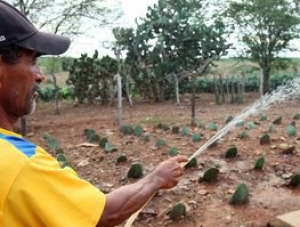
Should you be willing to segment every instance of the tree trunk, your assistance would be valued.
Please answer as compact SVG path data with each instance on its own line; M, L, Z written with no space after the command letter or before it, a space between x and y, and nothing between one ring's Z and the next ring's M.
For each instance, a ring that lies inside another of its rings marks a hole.
M123 125L122 124L122 89L121 78L120 74L117 74L116 77L117 84L118 94L118 111L117 115L119 126Z
M196 91L195 78L193 78L192 81L192 90L191 105L191 124L192 126L196 126L195 108L196 104Z
M269 77L270 79L270 67L265 67L261 69L261 70L263 77L263 94L265 94L269 92L270 90Z
M129 86L129 79L128 81L127 76L124 76L125 83L126 93L130 106L132 106L133 105L132 98Z
M176 105L179 106L180 105L179 90L179 84L177 75L173 74L175 82L175 89L176 101Z

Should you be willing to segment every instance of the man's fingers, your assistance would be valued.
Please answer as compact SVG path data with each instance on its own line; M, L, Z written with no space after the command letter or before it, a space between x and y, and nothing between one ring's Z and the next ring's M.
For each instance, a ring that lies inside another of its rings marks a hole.
M186 156L180 155L179 156L175 156L174 159L176 161L179 163L186 162L188 162L188 158Z

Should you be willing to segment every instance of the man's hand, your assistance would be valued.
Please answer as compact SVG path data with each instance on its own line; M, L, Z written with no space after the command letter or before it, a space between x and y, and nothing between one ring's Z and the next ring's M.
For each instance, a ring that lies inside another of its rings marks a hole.
M160 188L163 189L168 189L173 187L176 186L180 179L183 174L183 170L181 166L180 167L180 163L188 162L188 158L184 156L175 156L159 164L156 168L152 173L153 177L154 177L160 181L157 181L161 184Z

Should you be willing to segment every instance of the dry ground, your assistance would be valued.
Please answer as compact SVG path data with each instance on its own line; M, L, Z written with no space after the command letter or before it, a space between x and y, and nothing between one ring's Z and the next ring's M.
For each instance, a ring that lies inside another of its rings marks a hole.
M185 174L178 186L171 190L161 191L150 201L144 211L133 225L137 227L145 226L226 227L258 227L267 226L267 222L277 215L300 208L300 188L287 188L284 184L292 173L300 173L300 145L297 137L289 138L286 134L286 127L292 120L293 115L299 111L300 102L287 102L272 108L265 112L269 121L259 122L258 116L251 117L245 121L256 121L260 123L255 129L248 130L249 138L241 140L237 138L243 128L236 128L225 136L215 147L208 149L197 158L198 164L197 168L185 170ZM57 139L78 174L106 192L131 182L126 177L127 172L132 163L137 162L143 164L145 173L149 172L160 162L168 158L169 147L174 146L178 147L180 154L190 156L212 136L216 133L208 130L190 126L190 104L186 101L177 107L172 101L158 104L137 102L131 107L124 101L123 122L132 125L141 124L151 136L149 143L135 136L125 136L120 132L116 119L116 107L99 105L74 107L71 103L62 103L60 109L62 114L56 115L53 104L39 104L36 113L28 118L29 139L47 148L46 142L42 139L43 133L47 132ZM256 95L248 94L244 105L214 105L212 96L203 95L197 101L197 122L202 121L207 124L212 121L216 122L219 128L223 126L228 115L235 115L256 99ZM103 137L107 137L110 142L118 148L117 152L107 154L102 147L84 147L76 145L87 142L84 132L86 128L94 129ZM180 126L187 125L193 133L200 132L204 138L199 142L193 143L191 137L185 137L180 134L174 134L170 131L162 131L156 127L159 122ZM250 199L246 205L238 206L228 205L228 199L239 183L246 183L250 191ZM188 206L187 216L177 221L171 221L163 211L180 201L185 202ZM269 124L279 116L283 116L283 121L281 125L275 126L275 131L270 134L272 141L270 145L260 145L258 137L268 130ZM213 166L219 166L220 172L217 181L209 184L198 182L204 171ZM238 157L232 160L225 159L224 154L227 149L234 144L238 149ZM266 162L262 171L252 170L254 163L261 154L265 156ZM281 144L293 145L297 148L290 154L285 154L277 147ZM165 138L168 146L157 149L154 142L159 138ZM122 154L126 154L130 162L116 165L116 159Z

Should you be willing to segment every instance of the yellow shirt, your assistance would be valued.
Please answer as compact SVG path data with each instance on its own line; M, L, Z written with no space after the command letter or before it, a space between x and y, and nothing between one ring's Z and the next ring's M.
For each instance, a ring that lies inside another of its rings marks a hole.
M0 129L0 227L95 227L103 212L106 200L105 195L87 181L79 178L71 168L61 168L56 160L40 147L24 139L19 135L12 132Z

